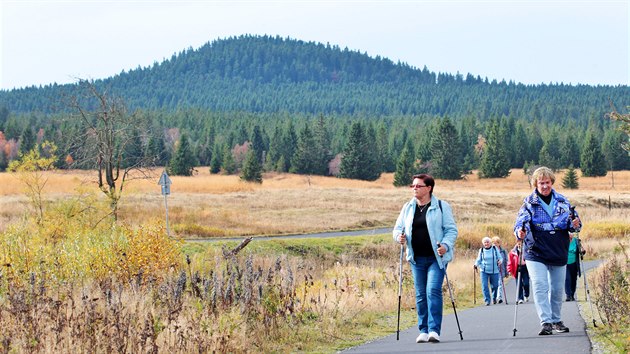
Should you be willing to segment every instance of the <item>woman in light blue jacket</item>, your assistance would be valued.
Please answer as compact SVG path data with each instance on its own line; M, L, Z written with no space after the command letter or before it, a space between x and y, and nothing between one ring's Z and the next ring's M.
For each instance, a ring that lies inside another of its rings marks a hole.
M497 303L500 275L500 269L503 265L503 257L497 248L493 245L490 237L484 237L482 240L483 247L479 251L478 256L474 264L474 270L480 269L480 277L483 295L486 306L490 305L491 302ZM490 293L488 285L489 281L491 286L491 295Z
M407 246L406 258L410 265L414 280L418 326L420 333L416 340L417 343L428 342L440 342L443 303L442 292L442 285L447 263L452 260L455 242L458 232L453 216L451 206L447 203L437 199L433 194L435 182L432 176L425 174L413 175L411 187L413 198L403 206L393 231L393 237L395 241Z

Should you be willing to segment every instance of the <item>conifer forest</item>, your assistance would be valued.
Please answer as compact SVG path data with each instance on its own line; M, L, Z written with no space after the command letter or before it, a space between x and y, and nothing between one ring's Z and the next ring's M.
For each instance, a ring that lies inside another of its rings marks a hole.
M384 172L431 172L438 178L459 179L475 169L481 177L506 177L511 168L545 165L555 169L580 168L584 176L604 176L608 171L630 169L630 157L621 145L628 143L627 136L609 116L612 111L627 112L630 89L626 86L575 86L558 83L531 85L486 79L472 74L438 73L335 46L280 37L246 35L209 42L197 49L188 48L148 67L141 67L104 79L79 81L75 84L30 87L0 92L0 170L5 170L11 161L45 141L55 145L56 153L55 168L95 168L95 160L86 148L87 132L111 129L117 133L112 144L116 160L124 167L143 166L165 166L175 175L189 175L202 165L213 173L245 174L245 178L261 182L259 171L275 171L374 180ZM104 122L103 114L116 115L121 119Z

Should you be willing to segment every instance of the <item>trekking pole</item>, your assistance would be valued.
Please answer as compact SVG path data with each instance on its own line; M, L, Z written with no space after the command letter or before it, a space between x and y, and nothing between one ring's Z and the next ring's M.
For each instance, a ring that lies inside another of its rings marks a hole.
M405 245L401 244L400 251L399 275L398 301L398 306L397 327L397 340L399 340L400 326L400 317L401 305L402 283L402 270L403 264L404 246Z
M578 252L580 259L580 266L583 279L584 283L585 291L586 298L589 304L592 316L593 327L597 327L591 300L590 297L590 292L588 286L587 280L587 276L585 272L583 257L581 246L581 242L577 241L578 248ZM575 206L570 207L571 220L575 219ZM579 232L576 232L576 236L579 241Z
M520 240L521 242L520 252L517 267L517 288L515 300L514 324L513 331L513 336L516 336L517 329L516 326L517 322L518 302L518 297L521 290L521 277L522 273L520 269L523 258L524 248L524 240ZM525 221L523 221L522 229L525 233Z
M476 277L477 275L476 268L477 267L473 266L473 301L476 306Z
M501 280L501 286L503 290L503 297L505 300L505 304L508 305L508 303L505 286L504 279L503 268L501 267L503 266L499 267Z
M448 278L446 265L444 265L444 272L446 279L448 289L456 320L460 337L460 340L463 340L463 337L461 328L459 323L458 316L456 310L454 299L450 283ZM440 245L438 242L438 247L439 249ZM443 258L443 255L440 257Z

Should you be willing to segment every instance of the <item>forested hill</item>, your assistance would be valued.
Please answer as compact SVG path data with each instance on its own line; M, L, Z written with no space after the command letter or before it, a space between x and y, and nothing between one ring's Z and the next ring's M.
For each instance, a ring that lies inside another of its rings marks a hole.
M495 116L511 116L528 120L538 119L563 123L568 120L586 123L591 117L600 118L610 110L610 101L622 107L629 103L630 89L626 86L575 86L560 84L525 85L512 82L497 82L469 74L435 73L426 68L420 69L384 58L325 44L268 36L241 36L212 41L197 49L190 48L150 67L142 67L96 82L124 99L130 108L171 111L191 107L214 111L289 112L376 116L422 115L448 115L452 117L473 116L481 120ZM0 106L13 113L48 112L54 107L58 107L61 95L72 94L77 85L55 85L0 91Z

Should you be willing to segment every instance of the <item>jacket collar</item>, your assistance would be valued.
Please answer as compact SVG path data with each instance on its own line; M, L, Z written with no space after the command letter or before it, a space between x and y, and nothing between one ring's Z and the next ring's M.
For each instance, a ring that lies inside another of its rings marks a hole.
M540 205L541 203L538 195L535 189L527 198L527 203L534 205ZM564 202L565 198L560 194L555 191L556 190L552 188L551 192L553 196L553 200L554 199L558 202Z
M433 195L432 194L430 202L431 204L429 208L427 209L434 209L438 203L438 199ZM411 204L409 205L417 205L417 201L416 197L412 197L412 198L409 203Z

